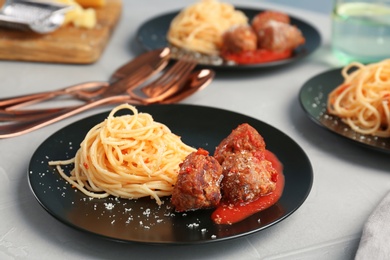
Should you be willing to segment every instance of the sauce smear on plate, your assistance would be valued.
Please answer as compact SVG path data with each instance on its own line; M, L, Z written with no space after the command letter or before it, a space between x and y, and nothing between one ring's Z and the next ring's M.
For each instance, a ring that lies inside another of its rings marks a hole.
M285 59L291 57L292 53L292 50L287 50L279 52L272 51L264 49L256 49L258 50L250 51L245 51L238 53L222 52L221 55L224 59L236 62L238 64L252 64L270 62Z
M218 224L232 224L240 221L258 212L266 209L275 204L280 198L283 192L284 187L284 183L283 166L276 156L270 151L266 150L265 157L268 161L270 161L277 172L277 176L276 189L271 193L265 196L261 196L256 200L246 204L242 205L221 205L213 212L211 217L214 222Z

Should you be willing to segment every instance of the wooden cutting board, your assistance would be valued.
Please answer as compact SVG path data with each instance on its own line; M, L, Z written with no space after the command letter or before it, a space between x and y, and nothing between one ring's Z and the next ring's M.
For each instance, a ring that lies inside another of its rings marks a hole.
M120 17L122 8L122 4L121 0L107 0L104 7L96 9L97 17L97 26L93 29L88 29L76 28L71 25L66 25L51 33L42 35L31 32L26 32L0 28L0 60L12 60L40 62L61 63L87 64L97 61L103 52Z

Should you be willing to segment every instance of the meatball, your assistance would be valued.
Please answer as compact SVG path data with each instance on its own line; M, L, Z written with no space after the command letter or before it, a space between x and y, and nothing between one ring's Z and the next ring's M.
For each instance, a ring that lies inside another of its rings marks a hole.
M265 11L256 15L252 20L251 24L255 32L258 32L264 29L267 25L270 20L277 21L282 23L289 24L290 22L290 18L287 14L275 11Z
M290 24L290 19L288 15L280 12L272 11L266 11L260 13L254 17L251 24L255 32L258 39L258 48L265 49L273 51L281 51L292 50L300 45L304 44L305 40L300 30L294 26Z
M224 178L223 176L221 185L222 189L223 202L229 204L246 203L254 200L261 196L265 195L274 191L276 186L274 175L278 172L273 168L272 163L264 159L260 160L250 152L243 152L241 153L232 154L226 157L222 165Z
M220 183L223 177L222 172L222 168L221 166L214 157L208 155L207 151L199 148L198 151L192 153L187 156L181 165L179 172L177 183L174 187L171 199L172 204L174 205L176 211L180 212L205 208L211 208L216 206L220 203L221 197Z
M305 40L300 30L294 26L284 23L270 20L267 24L267 26L258 32L258 44L259 48L266 49L274 51L279 51L292 50L301 45L305 43Z
M242 25L233 27L227 31L223 35L223 40L222 51L234 53L239 53L245 51L253 51L257 49L257 41L258 43L257 37L251 26L247 25L248 26Z
M265 147L266 146L263 137L253 127L246 123L240 125L232 131L230 135L223 140L221 142L216 148L214 155L218 162L222 164L225 158L231 154L232 154L244 151L250 151L254 154L260 159L262 159L264 155Z

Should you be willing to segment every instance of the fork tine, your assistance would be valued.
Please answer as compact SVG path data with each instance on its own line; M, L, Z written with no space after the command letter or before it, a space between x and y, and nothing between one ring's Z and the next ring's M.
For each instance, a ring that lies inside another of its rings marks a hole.
M181 90L183 86L187 81L190 74L196 64L191 61L178 61L174 66L158 79L150 84L146 86L141 88L142 90L145 88L150 88L153 92L153 96L146 97L141 97L136 94L132 91L128 92L131 97L135 100L137 100L145 104L149 104L161 101Z
M155 97L159 96L165 92L166 92L171 89L171 85L175 83L176 81L176 84L182 84L181 81L185 80L194 68L195 68L196 64L197 63L193 62L186 61L175 74L172 74L170 80L171 84L167 83L159 87L158 86L154 88L153 89L153 94L149 97Z
M175 64L171 66L171 68L156 81L149 85L142 88L141 91L149 97L154 97L158 96L165 91L168 86L169 82L176 79L177 81L177 77L186 77L190 71L194 68L196 64L195 61L188 56L184 56L182 59L178 60Z

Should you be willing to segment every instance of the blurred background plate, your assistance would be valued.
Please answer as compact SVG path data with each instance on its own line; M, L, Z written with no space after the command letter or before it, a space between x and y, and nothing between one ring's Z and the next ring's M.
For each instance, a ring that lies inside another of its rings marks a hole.
M327 101L329 93L344 81L341 72L342 68L337 68L319 74L306 81L302 87L299 94L299 98L301 106L311 120L322 127L352 142L381 152L390 153L390 138L384 138L361 134L356 132L343 122L338 117L327 113Z
M297 26L301 31L306 40L305 44L300 46L294 50L292 57L277 61L252 64L229 64L218 56L198 55L197 57L199 65L222 69L249 69L272 68L293 63L309 55L319 47L321 43L321 36L317 29L309 23L293 16L289 15L291 19L291 24ZM145 50L151 50L167 46L169 46L166 37L170 24L173 19L180 11L176 11L174 12L166 13L148 20L143 24L140 27L137 32L137 40ZM265 11L264 9L253 9L236 7L237 10L243 11L250 21L256 15L260 12ZM173 58L180 57L185 52L175 47L172 52Z

